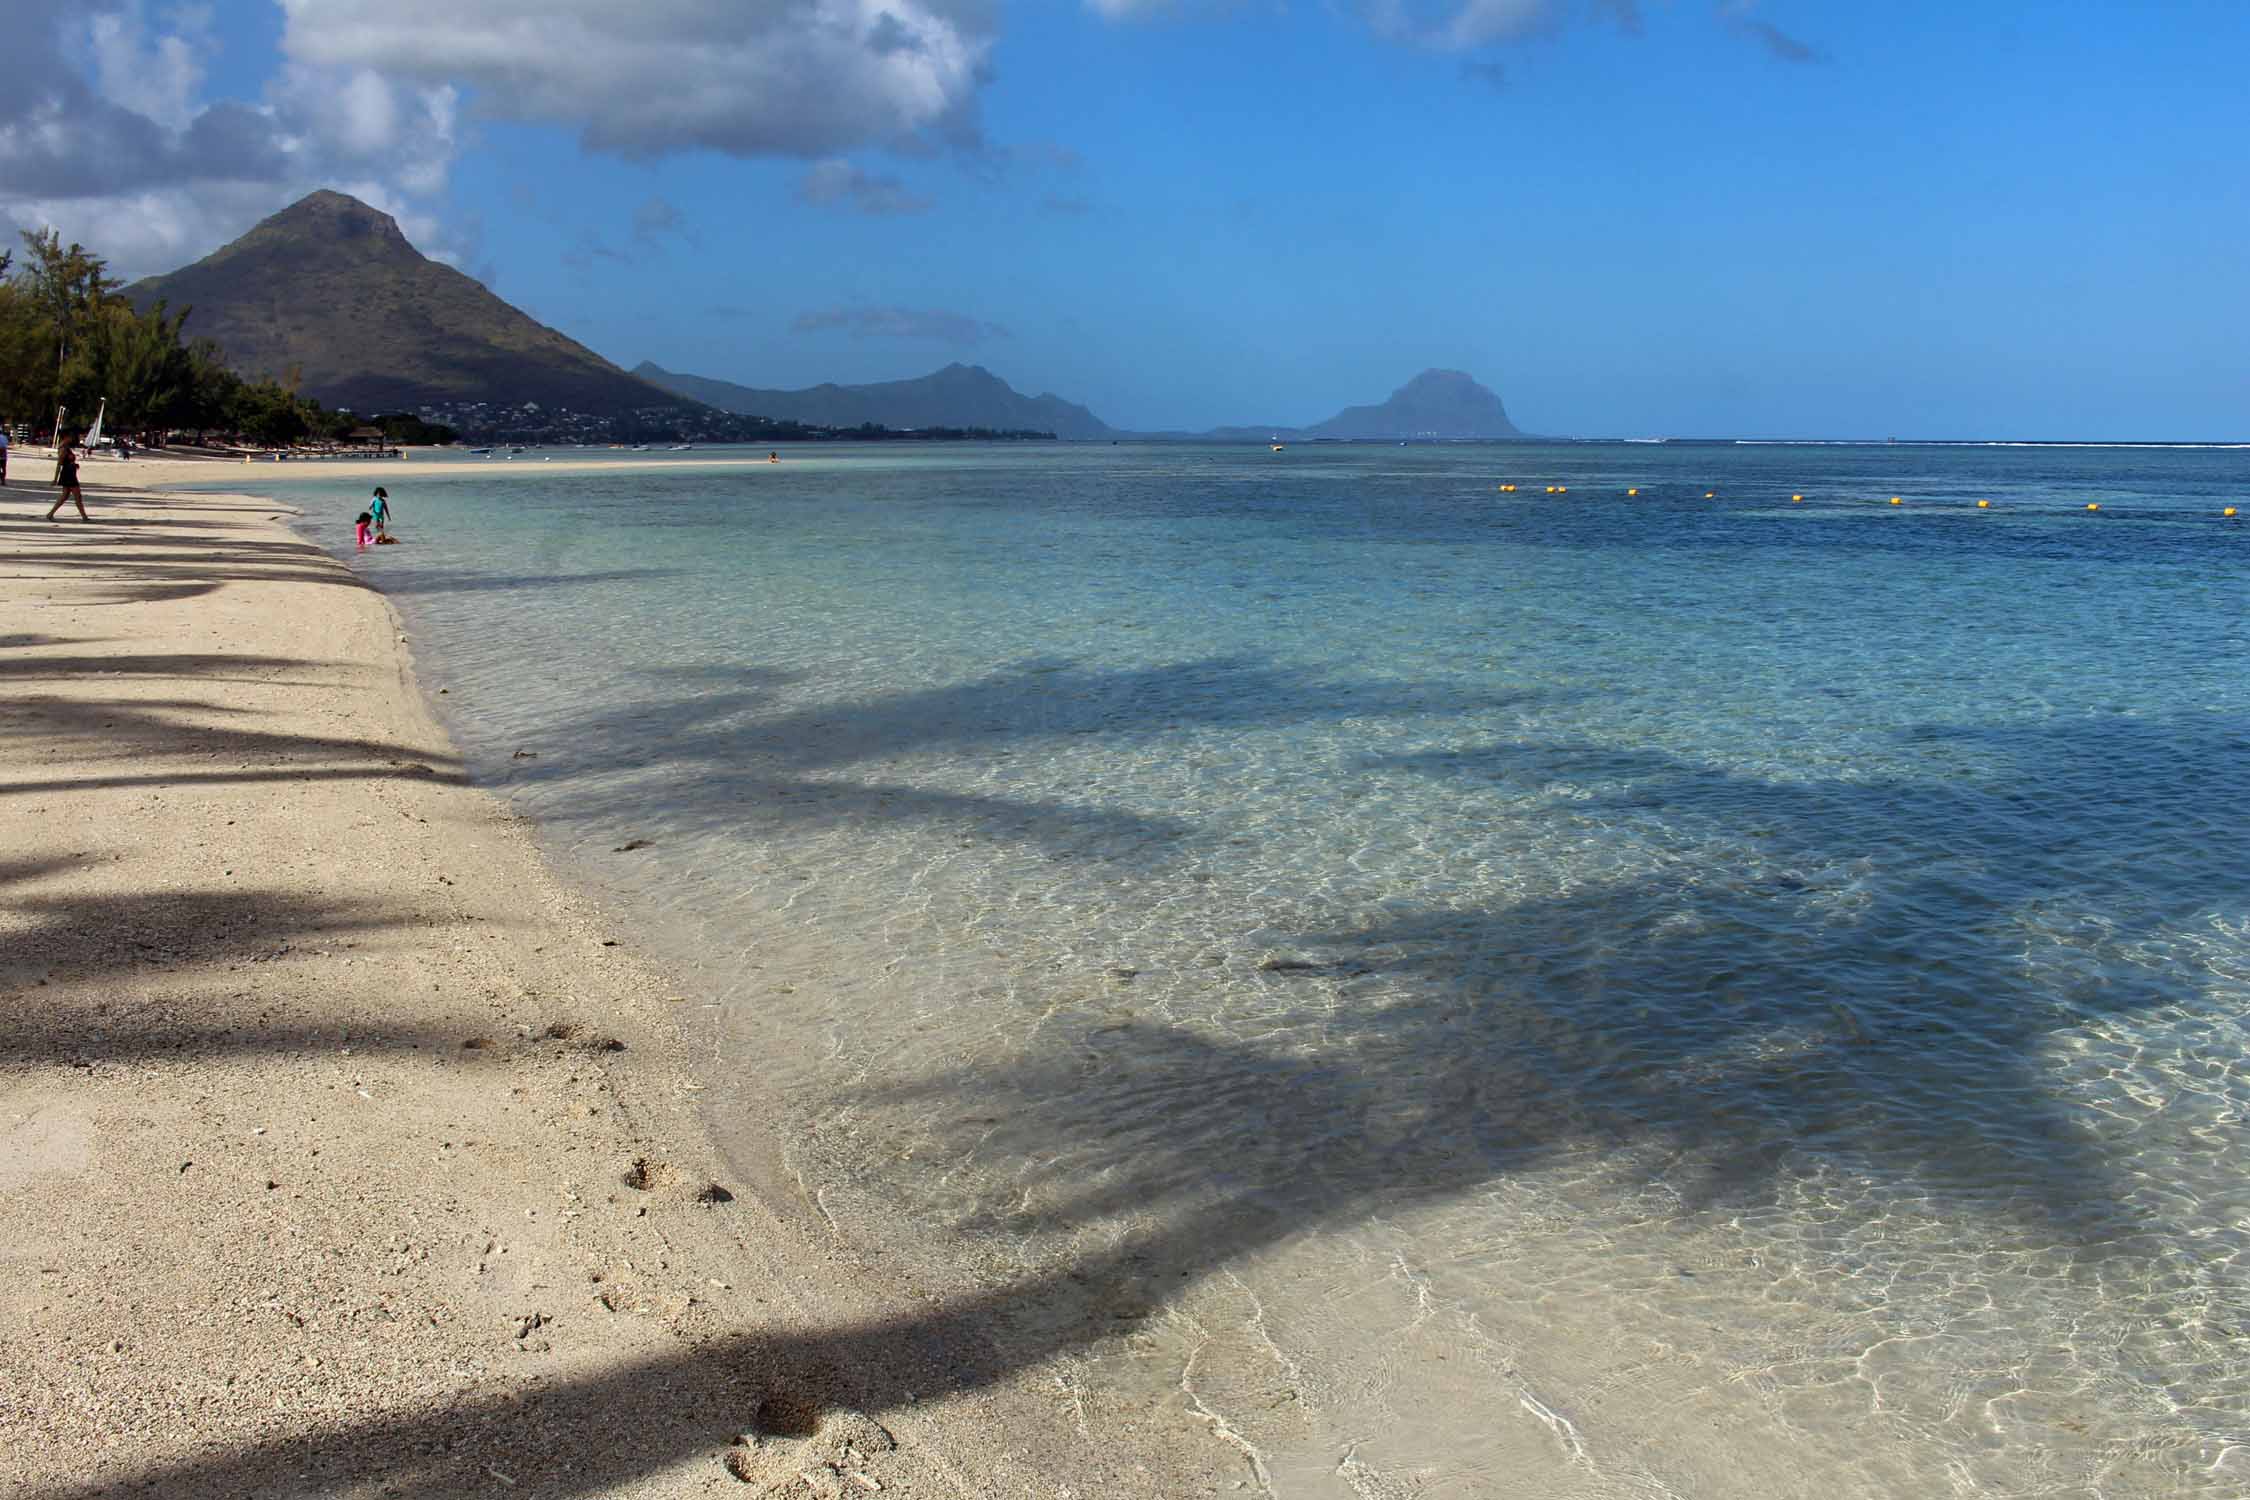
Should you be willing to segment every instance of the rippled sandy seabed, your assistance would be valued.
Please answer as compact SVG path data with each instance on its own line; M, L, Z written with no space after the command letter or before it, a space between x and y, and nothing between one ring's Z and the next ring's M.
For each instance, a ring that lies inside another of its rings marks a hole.
M398 599L463 746L708 991L713 1108L747 1151L773 1149L842 1234L950 1299L1000 1293L1006 1358L1052 1369L1066 1412L1187 1391L1280 1495L2228 1495L2250 1487L2243 1127L2250 930L2244 531L2218 517L2250 484L2244 454L2216 450L1561 447L822 449L772 466L415 475L391 486L406 544L361 564ZM360 483L316 478L288 487L324 540L345 539Z

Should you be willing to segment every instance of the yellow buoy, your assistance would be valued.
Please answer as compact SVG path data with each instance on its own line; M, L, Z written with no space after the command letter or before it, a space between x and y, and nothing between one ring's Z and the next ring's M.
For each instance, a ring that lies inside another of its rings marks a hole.
M1557 494L1567 493L1567 486L1558 486L1556 492Z
M1800 493L1791 495L1791 503L1802 503L1804 496Z
M1980 500L1976 502L1977 508L1984 509L1990 508L1990 504L1989 500Z
M1715 498L1715 491L1707 491L1705 497L1707 499Z
M1556 487L1550 485L1546 487L1545 492L1551 494L1556 493Z
M2224 518L2234 518L2237 514L2237 508L2232 506L2224 508L2222 514Z
M1627 493L1629 497L1637 497L1639 491L1637 487L1628 489ZM2230 510L2229 514L2233 513Z
M2097 503L2090 503L2085 507L2088 512L2096 512L2100 510L2100 505Z
M1895 506L1903 505L1902 497L1895 496L1890 499L1889 504Z

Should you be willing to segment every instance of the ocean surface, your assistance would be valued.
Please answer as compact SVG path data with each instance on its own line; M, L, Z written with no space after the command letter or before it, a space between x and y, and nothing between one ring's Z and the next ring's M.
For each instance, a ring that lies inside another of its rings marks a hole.
M989 1308L997 1361L1051 1372L1061 1421L1187 1411L1228 1447L1226 1475L1285 1496L2211 1496L2250 1493L2250 622L2247 452L2239 449L1618 444L1407 447L817 447L731 471L656 462L543 474L536 453L470 478L390 478L401 545L356 559L404 612L420 671L478 775L536 819L565 870L611 897L627 931L693 976L713 1116L744 1150L773 1151L834 1231L950 1306ZM342 553L366 485L257 471Z

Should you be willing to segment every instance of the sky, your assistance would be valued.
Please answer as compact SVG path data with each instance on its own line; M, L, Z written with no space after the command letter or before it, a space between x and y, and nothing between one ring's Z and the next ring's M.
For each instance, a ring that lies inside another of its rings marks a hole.
M1135 430L1308 423L1386 395L1425 367L1463 369L1500 394L1526 431L1571 436L2250 438L2249 4L2198 0L1897 0L1879 5L1791 0L599 0L0 0L0 219L81 240L130 277L185 265L315 187L345 190L395 215L413 242L610 358L769 387L906 378L961 360Z

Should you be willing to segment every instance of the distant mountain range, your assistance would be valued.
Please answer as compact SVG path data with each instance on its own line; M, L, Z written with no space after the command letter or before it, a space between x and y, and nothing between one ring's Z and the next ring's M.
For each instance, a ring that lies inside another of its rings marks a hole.
M983 367L955 363L920 378L861 385L825 384L801 390L760 389L643 364L630 373L511 306L473 279L416 251L391 217L343 193L314 192L199 262L125 288L132 303L193 309L187 332L216 340L232 366L247 376L298 380L300 390L332 405L367 413L480 403L518 407L529 401L605 419L657 412L724 424L710 409L744 418L848 430L871 424L895 430L966 428L1042 432L1079 441L1150 437L1256 441L1268 439L1481 439L1521 437L1497 396L1460 371L1426 370L1378 405L1352 407L1313 427L1241 426L1196 433L1129 434L1115 430L1086 408L1052 394L1026 396Z
M1381 404L1352 407L1310 428L1270 425L1215 428L1205 432L1132 433L1114 429L1084 407L1050 394L1027 398L985 368L955 363L921 378L861 385L825 384L801 390L760 389L672 371L645 361L632 373L666 390L734 414L844 428L870 423L891 428L976 427L1046 431L1071 440L1155 438L1237 441L1341 439L1378 440L1519 438L1525 435L1511 422L1499 397L1461 371L1429 370L1415 377Z
M331 405L364 412L412 410L425 403L530 402L604 416L683 405L674 393L650 385L500 299L471 277L422 255L406 239L394 219L345 194L319 190L255 226L242 237L190 266L125 287L125 295L139 308L163 299L175 310L193 308L186 333L216 340L234 369L253 378L299 376L301 390Z
M982 367L955 363L921 378L862 385L824 384L801 390L756 389L706 377L677 373L645 361L631 373L653 385L729 413L832 427L857 427L869 423L894 429L973 428L1051 432L1062 439L1106 439L1118 434L1085 408L1049 394L1028 398Z

